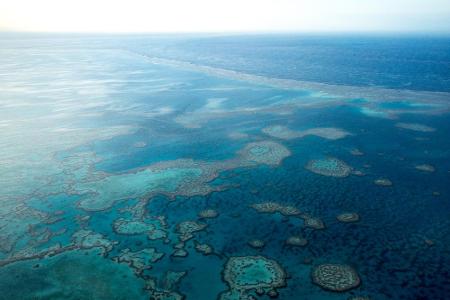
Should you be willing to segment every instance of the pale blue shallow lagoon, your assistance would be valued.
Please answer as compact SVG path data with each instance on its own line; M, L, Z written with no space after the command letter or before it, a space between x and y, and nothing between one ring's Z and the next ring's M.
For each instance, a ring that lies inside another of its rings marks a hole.
M450 38L439 37L254 35L250 36L40 35L1 35L0 44L0 299L63 299L246 300L275 298L284 300L409 299L450 299Z

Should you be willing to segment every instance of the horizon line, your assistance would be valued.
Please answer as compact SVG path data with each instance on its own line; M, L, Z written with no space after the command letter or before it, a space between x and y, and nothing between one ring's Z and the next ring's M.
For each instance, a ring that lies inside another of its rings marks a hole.
M4 30L0 29L0 34L38 34L61 35L71 34L76 35L220 35L224 34L229 35L245 35L272 34L276 35L289 34L320 35L339 35L343 34L354 35L430 35L450 36L450 30L425 30L421 31L413 30L409 31L405 30L250 30L234 31L230 30L218 31L122 31L43 31L33 31L11 30Z

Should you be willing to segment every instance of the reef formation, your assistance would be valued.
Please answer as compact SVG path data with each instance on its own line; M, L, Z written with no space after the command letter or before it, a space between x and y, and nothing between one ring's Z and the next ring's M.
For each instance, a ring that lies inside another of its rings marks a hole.
M150 240L162 239L167 236L166 225L163 220L156 218L152 219L140 220L131 220L120 218L115 220L113 224L113 229L117 234L128 235L133 235L146 234Z
M185 221L179 224L178 223L176 230L179 235L179 237L180 241L184 242L194 237L193 233L204 230L207 226L207 224L201 223L194 221Z
M298 236L291 236L286 240L286 244L290 246L302 247L307 245L308 244L308 240L302 237Z
M194 241L196 251L197 251L203 254L204 255L209 255L213 253L214 251L213 247L208 244L204 243L203 244L196 241Z
M310 135L319 137L330 140L336 140L344 138L350 135L350 133L344 130L339 128L329 127L324 127L314 128L298 131L292 130L284 126L278 125L267 127L262 129L263 133L275 138L287 140L305 137Z
M437 130L436 129L432 127L426 125L414 123L403 123L401 122L396 124L396 127L409 130L420 132L425 132L425 133L429 132L433 132Z
M355 156L363 156L364 154L362 151L356 148L351 150L350 149L350 153Z
M160 260L166 254L159 252L154 248L146 248L139 251L133 252L129 248L123 249L117 257L113 258L113 260L119 263L124 263L128 265L135 270L136 273L140 275L143 271L151 268L152 266L151 264L156 262Z
M227 262L223 274L223 279L229 285L229 290L220 294L220 300L248 300L252 299L250 293L253 292L260 294L277 295L276 289L286 286L286 274L282 267L275 261L262 256L244 256L242 257L231 257Z
M265 202L253 204L250 206L260 213L279 213L285 216L297 216L301 214L301 211L297 208L293 206L289 205L283 205L277 202L276 202L268 201L270 202Z
M356 213L343 213L337 216L337 220L341 222L346 223L358 222L360 219L359 215Z
M263 248L265 246L265 242L262 240L256 239L252 239L254 240L250 240L248 243L252 248L259 249Z
M351 174L352 168L342 161L336 158L328 157L330 158L310 160L305 167L308 170L314 173L325 176L336 177L346 177Z
M312 279L314 283L327 290L338 292L343 292L355 288L360 285L361 280L360 280L359 276L355 270L349 266L345 265L337 264L322 264L314 268L312 272Z
M419 165L416 165L415 168L420 171L427 172L431 173L435 171L435 167L431 165L427 164L423 164Z
M301 216L303 218L305 226L316 230L320 230L325 229L325 225L321 219L314 217L312 217L306 214L305 214Z
M86 182L80 182L73 187L74 192L85 197L78 203L78 207L87 211L99 211L108 209L118 201L130 198L148 198L158 194L162 194L172 198L179 196L186 196L205 195L223 189L223 187L214 187L207 184L219 176L219 172L244 167L253 167L260 165L278 166L282 160L290 155L290 151L281 144L270 141L262 141L248 144L238 152L236 157L228 160L207 162L188 159L181 159L156 163L147 167L120 174L99 174L99 179Z
M210 218L216 218L219 214L216 210L212 209L207 209L200 211L198 215L201 218L207 219Z
M388 187L393 185L393 184L389 179L385 178L381 178L374 180L374 184L378 185L379 186Z

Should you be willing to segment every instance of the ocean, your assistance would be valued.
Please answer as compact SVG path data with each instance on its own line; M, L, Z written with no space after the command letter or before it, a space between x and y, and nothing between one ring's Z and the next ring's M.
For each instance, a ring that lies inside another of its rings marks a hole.
M286 300L309 299L450 299L450 158L450 38L443 36L255 34L251 35L110 35L4 34L0 36L0 245L0 299L132 299L243 300L276 298Z

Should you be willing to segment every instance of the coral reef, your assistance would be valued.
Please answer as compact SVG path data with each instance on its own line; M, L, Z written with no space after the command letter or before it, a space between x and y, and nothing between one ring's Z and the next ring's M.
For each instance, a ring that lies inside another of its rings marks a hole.
M297 216L301 214L301 211L295 207L291 206L287 205L289 206L280 206L278 210L278 212L285 216Z
M185 196L206 195L214 191L221 190L223 187L212 187L208 183L217 177L219 172L244 167L254 167L261 164L272 166L278 166L282 160L290 155L290 151L282 145L271 141L261 141L248 144L237 153L236 157L227 160L207 162L188 159L181 159L161 162L125 173L119 174L110 174L100 173L95 180L78 182L73 188L75 193L85 196L78 203L78 207L87 211L99 211L108 209L118 201L131 198L147 198L159 194L163 194L173 198L177 196Z
M111 241L107 239L102 235L89 230L83 230L83 229L76 232L72 235L73 243L79 247L79 248L83 249L102 248L102 254L104 255L111 251L114 246L119 243L115 241Z
M157 285L155 281L151 280L148 281L147 288L150 293L150 300L182 300L186 298L177 291L176 291L181 280L187 275L187 271L174 271L168 270L164 275L162 282L161 280L162 285Z
M302 215L303 221L304 219L304 224L305 226L313 229L320 230L325 229L325 225L321 219L309 216L310 215Z
M3 266L20 261L24 261L48 256L52 256L69 251L82 249L84 250L97 249L102 256L106 256L118 242L109 240L101 234L88 230L80 229L71 235L71 242L63 246L59 243L57 243L42 249L38 249L31 246L26 247L12 253L4 259L0 260L0 267Z
M426 172L430 172L430 173L435 171L435 167L431 165L427 164L422 164L420 165L416 165L415 168L420 171Z
M198 215L201 218L216 218L219 214L216 210L212 209L207 209L200 211Z
M256 239L252 239L254 240L250 240L248 243L252 248L259 249L263 248L265 246L265 242L262 240Z
M26 261L20 261L0 268L0 274L3 279L0 281L1 299L125 299L148 300L148 292L144 290L145 282L141 278L137 278L129 266L119 264L101 255L101 249L97 249L81 250L75 249L66 251L57 255L50 255L42 259L37 259Z
M194 241L195 248L196 250L204 255L209 255L213 253L214 252L213 247L208 244L203 243L203 244L196 241Z
M396 127L409 130L420 132L432 132L436 131L436 129L425 125L414 123L403 123L401 122L396 124Z
M180 241L184 242L192 238L193 238L193 233L204 230L207 226L207 224L202 223L194 221L184 221L177 225L177 226L176 230L179 235Z
M391 186L394 184L388 179L384 178L380 178L375 180L374 179L374 184L379 185L377 186L382 186L386 187Z
M314 268L312 272L312 279L314 283L327 290L339 292L345 291L358 287L361 281L356 271L352 268L350 266L338 264L322 264Z
M168 290L172 290L175 289L178 284L181 280L181 279L187 275L187 272L185 271L180 271L182 272L169 270L165 273L163 284L164 289Z
M320 159L314 160L310 160L305 167L308 170L314 173L325 176L338 177L346 177L351 174L352 168L342 161L338 159L329 157L331 158Z
M280 211L281 206L279 203L275 202L264 202L262 203L252 204L251 207L258 211L260 213L275 213Z
M290 205L281 205L280 203L269 201L270 202L265 202L253 204L250 206L260 213L275 213L277 212L283 214L281 215L290 216L296 216L301 214L301 211L295 207Z
M28 233L30 226L44 222L46 222L51 216L43 212L30 208L24 203L20 203L11 200L7 201L7 198L3 198L1 207L0 208L0 226L2 233L0 236L0 253L9 253L14 251L20 236ZM27 222L23 222L23 220L27 220Z
M308 244L308 240L302 237L298 236L290 236L286 241L286 245L292 246L296 246L301 247L305 246Z
M278 125L273 125L275 126L266 127L262 129L262 132L272 137L278 138L281 139L287 139L285 140L299 138L300 136L299 132L298 131L294 131L284 126Z
M296 131L292 130L284 126L278 125L267 127L262 129L263 133L276 138L288 140L291 139L302 138L309 135L317 136L326 139L331 140L335 140L344 138L351 134L346 131L339 128L327 127L322 127L307 129L308 130Z
M245 256L241 257L231 257L227 262L223 274L223 280L229 285L229 290L220 295L220 300L231 299L240 299L244 300L251 299L248 293L252 290L255 290L259 294L269 293L273 295L277 288L284 287L286 284L286 273L279 264L275 261L262 256Z
M173 257L178 257L183 258L188 256L188 252L184 249L177 249L170 255Z
M337 219L338 221L346 223L357 222L360 220L360 216L356 213L343 213L339 215L338 214Z
M147 234L148 238L152 240L158 239L162 239L166 238L167 234L165 224L161 219L157 218L152 219L148 219L144 221L138 220L129 220L121 218L115 220L113 224L113 229L117 234L128 235L132 235Z
M132 252L129 248L122 250L118 256L113 258L113 260L119 263L125 263L135 270L136 274L142 274L143 271L152 267L151 264L156 262L160 260L166 254L159 252L154 248L147 248L136 252Z
M243 149L238 152L241 156L241 164L238 163L237 166L250 166L253 164L264 164L272 166L276 166L280 164L283 159L291 155L291 152L285 147L275 142L269 141L262 141L260 142L250 143L246 145Z
M279 213L285 216L292 217L297 217L303 219L305 226L311 228L319 230L325 228L325 225L321 219L310 216L309 214L303 213L297 208L293 206L289 205L281 205L280 203L276 202L269 201L269 202L256 203L251 205L250 206L258 212L261 213L268 213L272 214L275 213Z
M358 156L363 156L364 154L363 152L356 148L355 148L350 151L351 155Z
M324 127L322 128L314 128L302 131L301 132L302 136L312 135L320 137L325 139L332 140L336 140L344 138L347 136L351 135L350 133L346 131L339 128L328 127Z
M365 173L359 170L354 170L350 173L353 175L358 176L365 176Z

